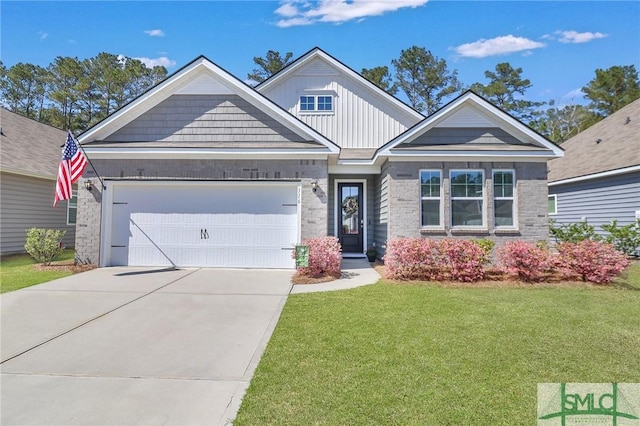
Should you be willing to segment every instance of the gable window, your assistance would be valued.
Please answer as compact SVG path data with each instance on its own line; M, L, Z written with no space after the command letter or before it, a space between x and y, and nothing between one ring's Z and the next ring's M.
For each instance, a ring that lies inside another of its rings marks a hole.
M333 97L329 95L301 95L299 102L299 108L301 112L333 112Z
M421 203L420 207L421 215L421 227L442 227L441 200L441 171L437 170L420 170L420 191Z
M332 105L332 97L330 96L318 96L317 99L317 110L320 111L331 111L333 110Z
M514 227L514 181L515 183L514 171L510 170L493 170L494 213L495 227Z
M72 225L76 223L77 207L77 191L73 189L72 194L72 198L68 200L67 205L67 225Z
M550 215L557 214L557 196L558 195L554 194L552 195L548 195L548 212Z
M315 111L315 97L313 96L301 96L300 99L300 110L303 111Z
M450 172L451 206L451 221L452 227L484 227L484 171L480 170L453 170Z

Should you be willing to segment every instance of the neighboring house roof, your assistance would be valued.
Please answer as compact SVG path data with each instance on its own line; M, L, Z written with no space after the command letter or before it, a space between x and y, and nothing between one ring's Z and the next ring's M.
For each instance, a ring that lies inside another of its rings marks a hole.
M397 98L389 94L365 78L359 73L327 53L318 47L315 47L272 76L256 86L256 90L262 93L265 93L275 86L286 80L290 76L294 74L306 65L316 59L320 59L328 63L340 72L340 74L349 78L391 103L404 113L418 120L422 120L425 116L420 113Z
M596 177L608 172L622 172L631 168L640 166L640 98L561 144L565 150L565 157L551 161L548 165L549 170L548 179L550 183L571 179Z
M377 156L404 157L429 155L444 158L449 156L518 157L549 159L563 156L563 150L555 144L472 91L467 91L422 121L406 131L379 149Z
M61 157L62 147L66 139L66 132L62 130L12 112L4 108L0 108L0 124L2 131L0 138L0 171L55 180Z
M170 140L151 140L145 141L109 140L110 136L159 105L173 95L224 95L237 96L256 108L270 120L274 120L295 134L298 140L292 142L286 141L283 146L275 145L265 146L266 149L285 149L293 152L296 148L307 149L312 145L318 150L328 153L339 153L339 148L331 141L225 70L215 64L204 56L200 56L154 87L80 135L78 139L81 144L85 144L89 153L98 154L107 150L115 151L124 147L131 152L131 148L136 149L142 154L158 153L158 149L168 148L167 153L173 153L183 148L196 148L193 152L199 150L201 154L209 150L213 152L231 149L242 149L242 145L235 143L224 144L214 140L210 145L206 141L195 138L190 142L188 135L170 135ZM246 147L255 150L255 146Z

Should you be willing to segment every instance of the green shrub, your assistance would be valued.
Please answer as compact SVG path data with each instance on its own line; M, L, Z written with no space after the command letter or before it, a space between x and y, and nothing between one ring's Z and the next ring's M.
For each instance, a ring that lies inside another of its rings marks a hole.
M62 243L62 239L67 231L38 228L32 228L26 231L27 235L26 243L24 247L28 254L34 258L38 262L47 265L49 265L54 258L64 250Z
M610 224L601 226L602 229L610 234L605 238L606 242L614 245L615 249L628 255L636 255L638 249L640 251L640 219L637 219L636 222L625 226L618 227L617 220L613 220Z
M555 222L551 219L550 224L550 234L558 244L565 242L573 243L577 243L585 240L598 241L602 239L596 232L594 226L590 225L585 221L577 223L565 224L558 227L555 226Z
M483 252L484 252L484 256L483 263L489 263L491 260L491 254L495 246L495 241L485 238L480 239L472 239L471 241L480 247Z

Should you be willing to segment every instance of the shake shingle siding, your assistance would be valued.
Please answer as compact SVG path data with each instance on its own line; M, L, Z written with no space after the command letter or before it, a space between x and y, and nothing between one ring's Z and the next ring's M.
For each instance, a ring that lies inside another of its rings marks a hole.
M222 142L236 143L240 146L257 142L305 142L302 138L248 102L236 95L173 95L148 111L107 138L105 142L141 142L162 141L164 147L171 146L166 143L175 143L179 146L191 143Z

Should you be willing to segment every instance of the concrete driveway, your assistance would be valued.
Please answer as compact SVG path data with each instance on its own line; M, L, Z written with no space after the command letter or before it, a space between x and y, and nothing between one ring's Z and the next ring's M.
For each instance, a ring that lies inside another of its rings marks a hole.
M1 425L226 425L235 417L238 407L291 289L291 271L273 270L231 270L209 269L157 270L122 268L102 268L10 293L0 296L1 316Z

